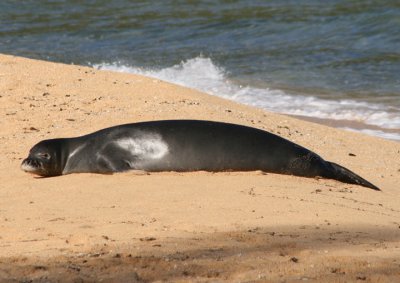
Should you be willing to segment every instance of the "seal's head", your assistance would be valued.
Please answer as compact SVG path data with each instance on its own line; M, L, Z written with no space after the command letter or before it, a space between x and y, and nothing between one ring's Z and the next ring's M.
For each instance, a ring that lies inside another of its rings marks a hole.
M52 140L46 140L42 141L37 144L30 150L29 155L26 159L24 159L21 165L21 169L26 172L34 174L41 176L46 177L61 175L62 173L61 159L62 155L62 139L54 139Z

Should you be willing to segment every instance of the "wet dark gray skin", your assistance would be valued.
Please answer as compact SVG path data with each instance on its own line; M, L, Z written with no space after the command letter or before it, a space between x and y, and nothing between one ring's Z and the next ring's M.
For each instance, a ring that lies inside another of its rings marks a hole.
M142 170L151 172L164 171L176 171L180 172L195 171L249 171L260 170L266 172L285 174L307 177L320 177L337 180L345 183L356 184L376 190L379 188L347 169L337 164L325 160L307 149L274 134L258 129L239 125L217 122L193 120L164 120L121 125L101 130L81 137L54 139L41 141L31 149L28 157L22 163L21 167L24 171L46 177L75 173L101 173L105 174L130 170Z

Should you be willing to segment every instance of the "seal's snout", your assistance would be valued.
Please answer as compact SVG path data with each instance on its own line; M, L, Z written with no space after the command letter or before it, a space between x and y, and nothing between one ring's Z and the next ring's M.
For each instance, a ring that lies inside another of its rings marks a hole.
M27 158L23 160L22 165L37 167L39 166L39 162L37 160L29 158Z
M32 172L32 173L36 171L40 168L40 163L35 159L29 158L29 157L25 159L24 159L22 163L21 164L21 169L26 172Z

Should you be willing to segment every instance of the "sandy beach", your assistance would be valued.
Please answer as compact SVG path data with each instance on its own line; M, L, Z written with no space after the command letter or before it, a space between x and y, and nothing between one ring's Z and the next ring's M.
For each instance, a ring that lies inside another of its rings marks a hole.
M86 67L45 62L0 54L0 111L1 115L0 180L0 282L147 282L158 281L181 282L252 282L256 281L277 282L395 282L400 280L400 143L329 127L253 108L147 77L92 69ZM210 173L206 172L179 173L173 172L158 173L130 172L111 175L75 174L51 178L38 178L20 170L20 163L34 144L43 139L78 136L118 124L161 119L203 119L243 124L276 133L317 153L325 159L345 166L381 188L381 192L332 180L296 177L259 172Z

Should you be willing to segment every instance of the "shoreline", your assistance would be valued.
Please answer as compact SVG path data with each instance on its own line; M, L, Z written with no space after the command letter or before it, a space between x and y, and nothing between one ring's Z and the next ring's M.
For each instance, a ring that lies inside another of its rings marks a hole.
M340 129L362 133L375 137L377 137L397 142L400 142L400 137L397 136L400 135L400 129L392 129L382 128L377 126L366 124L362 122L350 120L338 120L321 118L305 116L297 115L288 115L296 118L303 120Z
M399 218L400 143L334 128L258 109L151 78L131 74L102 71L87 67L41 61L0 54L0 112L3 118L0 139L3 145L0 149L0 177L2 181L0 192L0 280L35 281L77 280L93 282L101 280L138 282L160 280L183 282L190 281L219 281L223 282L265 280L308 280L318 282L356 281L358 277L371 281L392 282L400 278L398 263L400 256ZM78 136L118 124L161 119L205 119L246 125L272 132L312 150L327 160L343 165L381 188L382 192L326 179L306 178L262 172L191 172L187 173L167 172L157 173L129 172L110 175L74 174L51 178L37 178L20 170L20 163L34 144L43 139Z
M210 84L212 85L216 84L216 90L209 90L207 86L201 84L196 86L197 81L194 82L180 78L178 73L178 79L172 79L172 78L162 74L163 69L156 71L148 71L123 65L119 66L116 64L104 64L96 64L91 66L98 70L113 71L114 72L148 76L151 78L158 79L168 83L176 84L185 87L190 88L196 91L204 92L211 95L253 107L283 115L286 115L321 124L342 129L364 133L373 136L396 141L400 141L400 129L392 128L385 128L355 120L338 119L328 118L320 118L315 116L299 115L282 112L279 111L279 106L277 110L273 110L257 105L253 105L252 100L240 101L242 100L233 98L238 91L238 88L241 83L228 80L224 81L220 81L224 78L210 78ZM279 95L287 95L283 87L282 89L279 88L272 90L277 92L276 97L270 99L280 99ZM318 100L318 96L311 93L311 97ZM227 95L225 88L230 89L231 93ZM296 95L290 95L292 99L297 100ZM243 88L253 89L253 86L246 86ZM300 92L303 97L307 97L307 94ZM262 89L255 88L254 90L262 91ZM220 93L218 92L218 88L222 88ZM353 102L357 104L362 102ZM215 92L220 94L212 94ZM183 63L181 63L180 68Z

